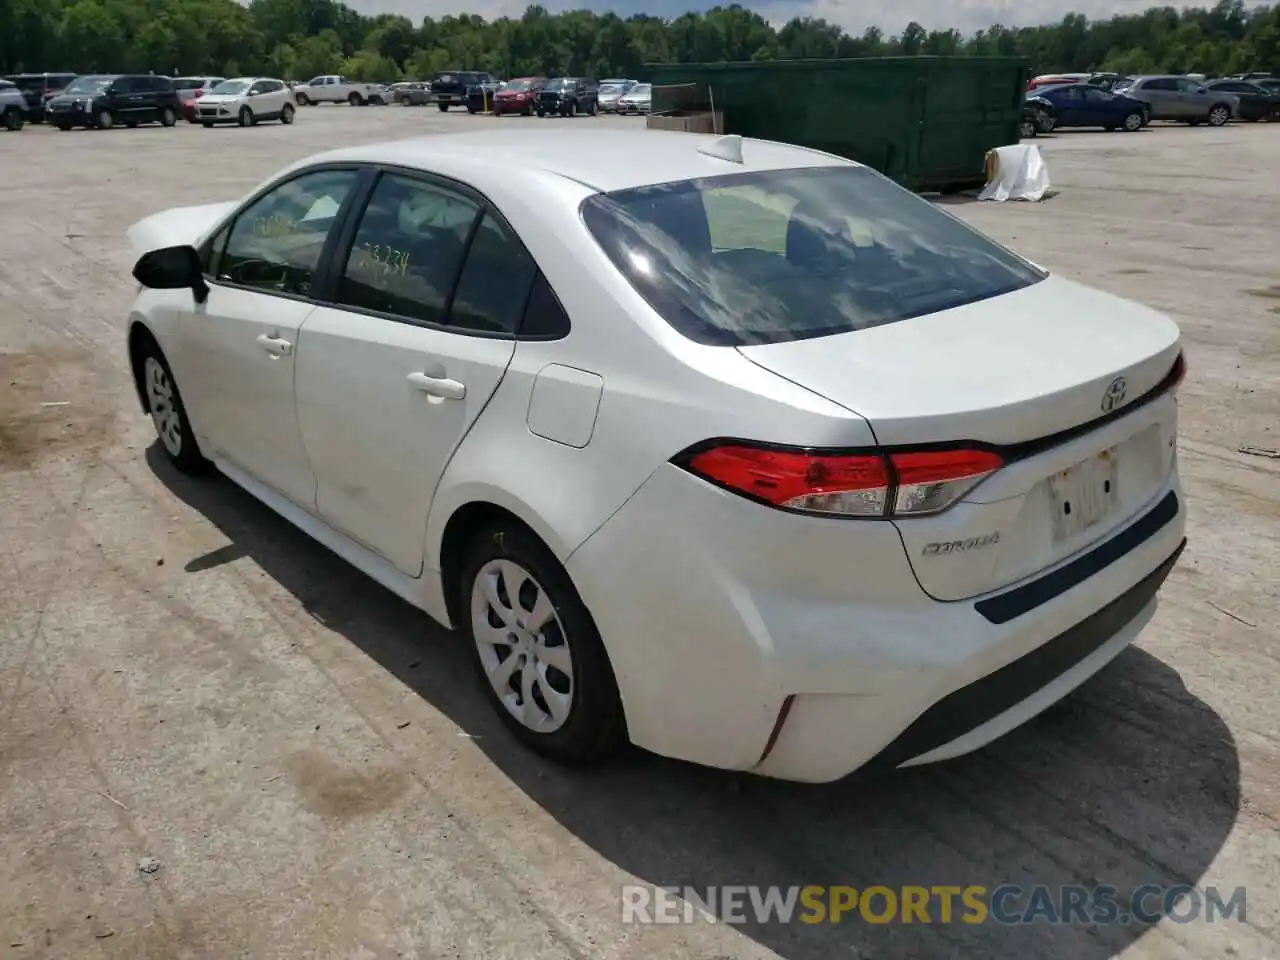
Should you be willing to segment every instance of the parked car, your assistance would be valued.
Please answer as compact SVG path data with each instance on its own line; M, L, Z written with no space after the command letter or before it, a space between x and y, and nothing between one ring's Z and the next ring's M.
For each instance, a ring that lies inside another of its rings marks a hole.
M1261 78L1251 81L1269 92L1280 93L1280 79L1272 78Z
M478 71L447 70L436 75L431 82L431 88L439 110L444 113L452 106L467 106L467 91L473 86L496 83L495 78L489 73Z
M1100 127L1108 131L1120 129L1135 133L1146 124L1147 105L1141 101L1085 83L1078 83L1044 88L1033 93L1029 101L1044 117L1040 124L1041 131L1047 132L1045 122L1052 121L1047 129L1066 128Z
M1099 73L1090 76L1086 82L1091 85L1110 91L1119 86L1127 85L1133 79L1126 75L1111 73Z
M404 81L391 84L388 93L392 102L402 106L419 106L428 104L432 98L429 84L417 81Z
M48 103L46 117L59 130L68 130L76 126L105 130L117 125L133 127L140 123L157 122L167 127L175 126L181 113L181 105L170 78L154 75L119 74L115 75L89 75L78 77Z
M1088 73L1058 73L1035 76L1029 83L1027 88L1029 92L1046 87L1087 81L1092 75Z
M1270 90L1255 81L1224 79L1210 82L1205 85L1209 91L1233 95L1238 99L1237 118L1247 121L1272 120L1280 119L1280 91Z
M15 84L7 80L0 80L0 125L10 131L18 131L22 129L27 121L28 101L22 90Z
M295 102L300 106L314 105L322 103L347 103L353 106L363 106L368 104L375 98L378 85L355 81L343 76L335 75L324 75L313 78L305 84L294 87Z
M236 123L244 128L265 121L277 120L284 124L292 124L295 118L296 106L295 95L283 81L275 78L240 77L223 81L200 99L197 107L198 119L203 127L209 128L217 124Z
M1127 85L1117 87L1112 91L1145 102L1149 108L1149 119L1154 120L1182 121L1194 126L1204 122L1216 127L1226 124L1237 112L1239 100L1232 94L1209 90L1199 82L1182 76L1163 75L1134 77Z
M498 116L512 113L527 116L533 113L535 98L546 82L545 78L526 77L512 79L502 86L495 94L491 111Z
M196 104L198 100L227 78L219 77L180 77L173 80L173 86L178 96L183 116L190 123L198 122L197 117Z
M557 763L599 763L628 741L661 755L786 779L828 782L866 765L882 769L943 760L980 748L1039 714L1119 656L1153 618L1159 590L1185 548L1186 504L1178 478L1176 393L1185 370L1177 324L1154 310L1045 271L862 164L797 146L735 137L537 126L341 148L292 164L246 199L163 211L130 228L139 284L123 347L160 456L192 475L214 467L318 541L464 638L485 697L516 738Z
M549 116L576 116L580 114L595 115L598 111L598 82L592 78L567 77L549 80L538 93L535 102L535 112L540 117Z
M602 82L598 90L597 99L600 112L604 113L617 112L617 106L619 98L632 89L636 85L631 82L620 83L616 82Z
M40 123L44 121L47 103L78 76L74 73L46 73L23 73L6 75L3 79L14 84L24 96L26 107L25 118L27 122Z
M504 85L500 80L488 80L467 86L465 103L469 113L474 114L492 111L497 93Z
M652 106L652 85L647 83L642 83L636 85L617 99L615 110L618 114L629 115L650 113Z

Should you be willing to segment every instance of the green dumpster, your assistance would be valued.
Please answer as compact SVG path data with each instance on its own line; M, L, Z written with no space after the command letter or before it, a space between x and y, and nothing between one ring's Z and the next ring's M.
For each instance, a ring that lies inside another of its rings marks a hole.
M983 185L985 153L994 147L1017 143L1029 68L1023 58L917 57L646 65L655 87L654 112L662 110L662 86L694 85L701 99L724 114L724 132L797 144L829 152L867 164L914 191L948 191Z

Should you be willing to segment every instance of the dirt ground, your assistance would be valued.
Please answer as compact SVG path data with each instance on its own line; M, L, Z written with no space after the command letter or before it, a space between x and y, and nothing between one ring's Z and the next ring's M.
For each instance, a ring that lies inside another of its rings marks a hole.
M704 770L638 753L590 775L549 768L511 744L472 681L467 651L437 627L223 481L191 482L165 468L129 386L123 334L133 288L125 228L165 207L234 198L285 163L326 147L508 121L416 110L315 107L289 127L59 132L36 126L0 142L0 612L0 956L20 958L482 958L486 960L829 960L833 958L1280 958L1280 728L1275 621L1280 604L1280 460L1238 450L1280 448L1280 124L1059 135L1038 140L1060 194L1039 205L956 202L949 208L1051 269L1168 311L1183 325L1190 371L1182 396L1182 472L1191 503L1190 545L1163 592L1160 613L1136 646L1064 704L978 755L874 782L805 787ZM623 926L622 884L982 884L1001 883L1246 886L1246 920L1091 926L920 924Z

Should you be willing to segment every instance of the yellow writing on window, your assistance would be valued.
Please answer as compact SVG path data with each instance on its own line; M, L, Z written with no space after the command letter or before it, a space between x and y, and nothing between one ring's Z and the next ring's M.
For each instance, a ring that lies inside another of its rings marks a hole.
M389 245L376 245L364 244L360 251L360 262L355 266L363 272L372 273L379 277L406 276L410 265L411 251L396 248Z

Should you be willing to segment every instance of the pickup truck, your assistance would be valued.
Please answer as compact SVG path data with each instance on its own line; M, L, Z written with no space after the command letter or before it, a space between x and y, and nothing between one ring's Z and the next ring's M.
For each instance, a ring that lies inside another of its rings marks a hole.
M378 100L381 94L379 85L354 81L342 76L334 75L326 75L313 78L305 84L299 84L294 89L296 100L299 106L315 105L323 102L338 103L346 102L353 106L362 106Z
M469 106L469 91L474 87L486 87L491 91L496 90L497 80L488 72L474 71L448 70L437 74L431 82L431 91L440 112L446 112L450 106Z

